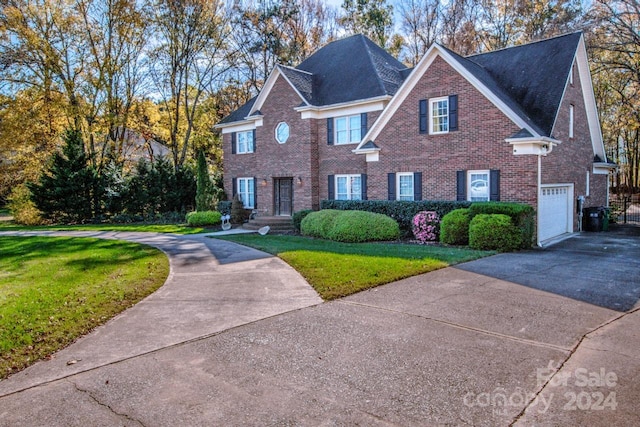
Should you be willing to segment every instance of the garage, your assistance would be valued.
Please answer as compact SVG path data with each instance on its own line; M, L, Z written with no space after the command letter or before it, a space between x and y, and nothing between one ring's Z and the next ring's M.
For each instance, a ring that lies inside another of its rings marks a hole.
M572 211L573 189L571 185L544 185L541 189L541 194L539 210L539 215L538 240L542 242L568 232L573 232L573 218Z

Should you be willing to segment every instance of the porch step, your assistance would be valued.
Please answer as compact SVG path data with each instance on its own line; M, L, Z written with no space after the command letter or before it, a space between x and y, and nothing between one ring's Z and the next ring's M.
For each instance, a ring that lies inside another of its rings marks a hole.
M257 230L265 226L269 226L271 232L282 233L293 232L294 230L292 219L290 216L260 216L251 220L243 225L243 228L249 230Z

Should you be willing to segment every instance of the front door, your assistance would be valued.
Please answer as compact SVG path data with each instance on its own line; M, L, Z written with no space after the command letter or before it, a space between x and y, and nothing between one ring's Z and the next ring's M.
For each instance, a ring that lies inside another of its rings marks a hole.
M293 178L277 178L274 185L275 193L275 208L274 210L276 215L287 216L292 216L293 183Z

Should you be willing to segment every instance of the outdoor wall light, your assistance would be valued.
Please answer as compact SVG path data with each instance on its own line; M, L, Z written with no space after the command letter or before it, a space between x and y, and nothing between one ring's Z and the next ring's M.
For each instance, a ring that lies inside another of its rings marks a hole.
M298 177L297 179L297 183L298 185L302 185L302 181L301 177Z
M261 184L263 187L267 186L268 183L266 179L263 179L261 183Z

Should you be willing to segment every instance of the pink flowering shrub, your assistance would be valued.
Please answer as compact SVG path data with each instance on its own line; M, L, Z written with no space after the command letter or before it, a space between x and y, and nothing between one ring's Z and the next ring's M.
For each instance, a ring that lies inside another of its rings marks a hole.
M415 237L419 243L424 244L429 242L433 242L438 240L440 221L440 219L437 213L433 211L420 211L412 218L412 230Z

